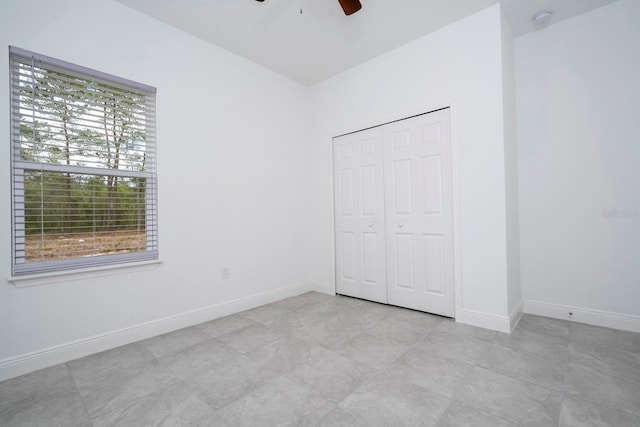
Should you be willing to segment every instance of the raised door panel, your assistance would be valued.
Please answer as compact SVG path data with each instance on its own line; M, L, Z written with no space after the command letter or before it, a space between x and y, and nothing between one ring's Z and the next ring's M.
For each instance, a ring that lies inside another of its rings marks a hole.
M355 233L351 232L342 232L339 236L341 251L341 257L340 259L342 267L341 272L341 278L344 280L355 281L357 277L356 254L356 242Z
M410 159L405 159L401 160L393 161L392 176L393 183L392 184L393 214L397 216L400 215L411 215L413 211L412 206L413 205L412 184L412 163Z
M340 215L344 217L353 217L355 214L355 200L354 173L353 169L344 169L339 171L338 183L340 198Z
M362 214L366 217L375 217L378 212L378 195L379 189L377 183L377 165L368 165L360 168Z
M406 290L413 291L415 287L414 280L414 238L413 234L401 233L395 233L394 246L395 258L395 270L396 276L394 281L396 288L400 288Z
M422 164L422 183L423 193L422 197L423 202L423 215L442 215L443 211L442 176L442 155L432 155L421 158Z
M422 243L423 245L422 252L425 256L423 265L425 282L425 292L431 293L440 296L445 294L445 253L444 236L436 235L426 234L422 236Z

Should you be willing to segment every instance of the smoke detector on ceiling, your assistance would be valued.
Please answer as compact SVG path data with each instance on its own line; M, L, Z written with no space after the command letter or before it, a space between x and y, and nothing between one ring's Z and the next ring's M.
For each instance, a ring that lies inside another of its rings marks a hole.
M553 12L552 10L541 10L533 15L532 17L532 21L535 27L540 28L545 26L549 23L552 16Z

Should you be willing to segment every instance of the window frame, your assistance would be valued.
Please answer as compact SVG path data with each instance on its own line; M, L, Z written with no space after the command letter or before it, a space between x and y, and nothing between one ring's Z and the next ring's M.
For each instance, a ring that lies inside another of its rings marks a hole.
M157 172L156 109L156 88L85 67L15 47L9 45L10 89L10 146L11 206L11 265L13 278L46 274L57 275L82 272L91 269L99 270L116 267L133 267L159 261L158 238ZM27 60L41 68L51 71L63 73L96 83L136 93L144 97L145 137L145 170L139 171L75 165L67 165L23 160L20 155L22 149L19 126L21 114L19 95L13 90L14 78L14 61L19 61L23 63ZM24 177L29 171L87 175L106 177L111 176L144 179L145 217L145 249L141 251L122 253L28 262L26 258L26 248L19 250L18 245L26 245L26 226L18 226L25 218L25 196Z

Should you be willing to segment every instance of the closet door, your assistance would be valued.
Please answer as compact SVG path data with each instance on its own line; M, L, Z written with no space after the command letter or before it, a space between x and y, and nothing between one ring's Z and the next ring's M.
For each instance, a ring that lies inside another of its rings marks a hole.
M336 293L384 303L387 301L385 255L384 198L382 129L378 127L333 139L334 168L336 273Z
M454 294L452 180L451 138L449 108L393 123L384 126L384 163L385 177L388 303L395 305L447 316L454 317Z

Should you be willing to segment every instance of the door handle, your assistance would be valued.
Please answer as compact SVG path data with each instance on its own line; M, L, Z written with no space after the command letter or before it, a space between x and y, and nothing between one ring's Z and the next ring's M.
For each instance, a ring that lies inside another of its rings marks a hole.
M367 227L372 228L374 224L372 223L371 223L367 225L369 226Z
M402 223L398 225L398 228L403 228L403 224Z

